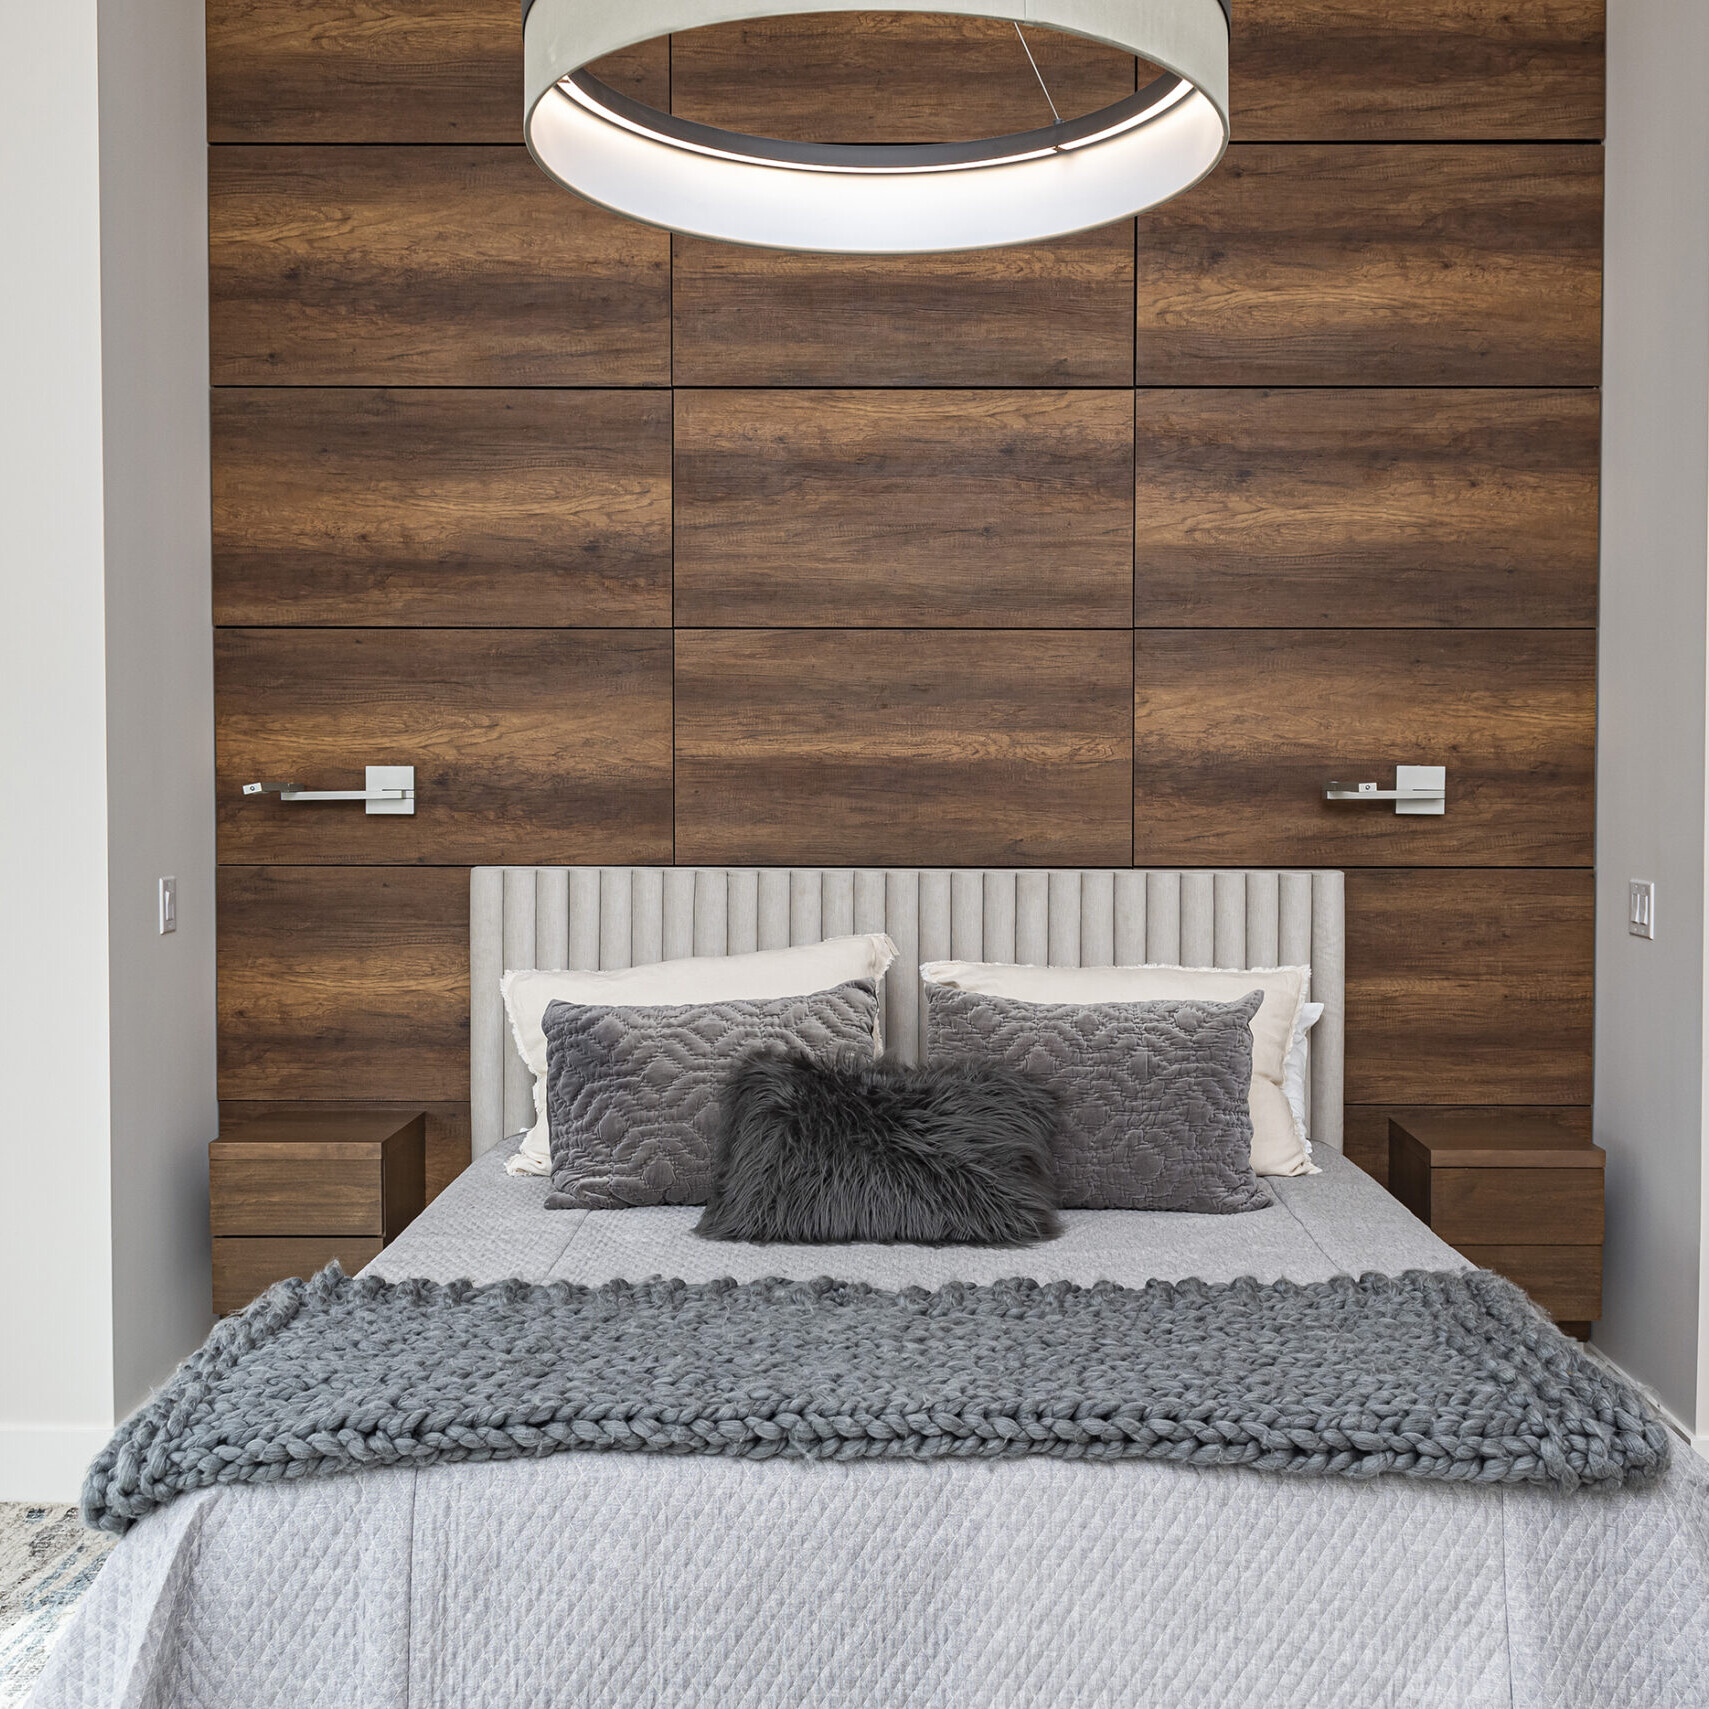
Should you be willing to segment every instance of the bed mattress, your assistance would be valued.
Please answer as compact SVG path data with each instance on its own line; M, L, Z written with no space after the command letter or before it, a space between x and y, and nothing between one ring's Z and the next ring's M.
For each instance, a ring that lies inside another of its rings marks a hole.
M822 1463L568 1455L538 1461L393 1469L296 1485L237 1486L183 1496L122 1541L41 1680L36 1705L428 1705L572 1704L593 1709L844 1709L844 1705L1191 1706L1635 1709L1709 1702L1709 1469L1683 1450L1657 1486L1605 1496L1411 1483L1312 1481L1139 1462ZM1071 1211L1063 1239L1029 1251L708 1245L691 1234L697 1210L545 1211L546 1181L503 1173L504 1148L483 1157L369 1268L386 1278L562 1280L831 1276L889 1287L1025 1275L1041 1281L1270 1280L1465 1267L1463 1261L1339 1154L1321 1154L1321 1175L1270 1181L1274 1206L1241 1216Z

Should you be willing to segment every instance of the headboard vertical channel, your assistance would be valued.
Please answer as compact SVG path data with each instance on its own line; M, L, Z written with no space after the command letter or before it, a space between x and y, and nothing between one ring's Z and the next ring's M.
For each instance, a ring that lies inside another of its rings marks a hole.
M1326 1008L1312 1036L1308 1094L1313 1142L1342 1148L1345 936L1343 875L1339 871L1153 870L484 867L471 872L471 1141L476 1156L533 1122L529 1076L509 1037L498 983L505 969L528 968L612 969L692 955L722 955L808 943L853 932L886 931L899 947L898 971L943 958L1086 966L1152 963L1228 967L1312 964L1312 997ZM914 1061L923 1053L923 1012L918 979L892 975L886 980L886 1048Z

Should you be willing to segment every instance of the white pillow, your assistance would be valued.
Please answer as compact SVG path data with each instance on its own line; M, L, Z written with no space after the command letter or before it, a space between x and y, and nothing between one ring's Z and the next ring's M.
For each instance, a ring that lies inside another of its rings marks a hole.
M641 1007L809 995L855 980L873 979L880 993L874 1046L882 1052L882 980L899 951L887 934L838 937L815 944L726 956L697 956L608 971L516 970L504 972L500 985L516 1048L534 1078L533 1092L536 1118L518 1153L505 1166L513 1174L547 1175L551 1170L546 1105L547 1052L542 1020L550 1002Z
M1325 1004L1308 1001L1302 1006L1296 1022L1284 1069L1284 1091L1309 1156L1312 1152L1308 1114L1305 1101L1307 1068L1309 1059L1308 1034L1325 1012Z
M1034 1003L1088 1003L1189 999L1231 1002L1258 988L1265 998L1253 1020L1253 1070L1249 1100L1254 1132L1252 1166L1259 1175L1287 1176L1314 1173L1302 1128L1295 1122L1284 1088L1286 1061L1300 1012L1309 994L1310 966L1239 970L1146 966L1079 968L943 961L925 964L920 971L926 981Z

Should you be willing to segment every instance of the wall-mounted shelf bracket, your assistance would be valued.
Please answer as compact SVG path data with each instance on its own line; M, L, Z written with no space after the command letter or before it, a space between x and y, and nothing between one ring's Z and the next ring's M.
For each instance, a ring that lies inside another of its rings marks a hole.
M1375 782L1347 783L1332 781L1326 785L1323 798L1327 801L1348 801L1355 802L1394 801L1396 814L1441 816L1445 813L1445 784L1446 768L1441 766L1396 766L1396 787L1382 790Z
M255 781L243 785L244 796L277 793L284 802L331 802L362 801L368 815L413 815L415 811L415 768L408 766L367 766L366 787L361 790L305 790L294 782L274 780Z

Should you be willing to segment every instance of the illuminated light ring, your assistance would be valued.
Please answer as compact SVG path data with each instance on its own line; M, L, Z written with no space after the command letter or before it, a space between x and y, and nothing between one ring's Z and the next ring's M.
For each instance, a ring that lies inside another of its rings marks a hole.
M587 65L621 48L702 25L798 13L870 9L871 0L644 0L616 7L607 0L524 0L525 132L530 151L549 176L589 201L657 227L725 241L787 250L867 254L944 252L1034 242L1127 217L1189 189L1216 165L1228 143L1228 0L937 0L928 9L1051 28L1103 42L1158 66L1164 74L1136 94L1084 117L1013 135L942 145L840 145L795 143L748 135L675 117L616 92L587 71Z

